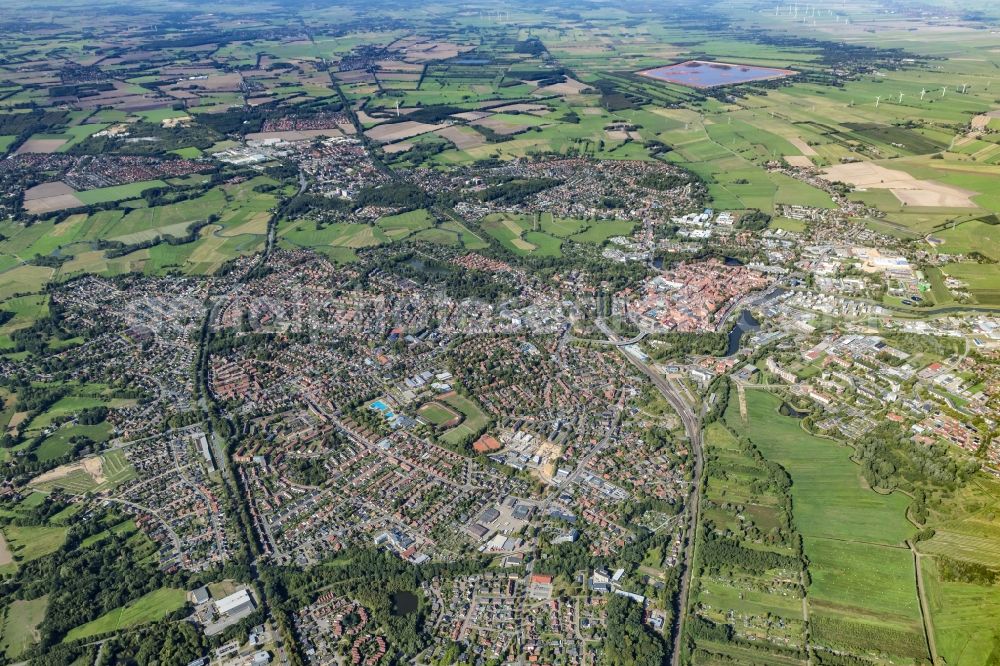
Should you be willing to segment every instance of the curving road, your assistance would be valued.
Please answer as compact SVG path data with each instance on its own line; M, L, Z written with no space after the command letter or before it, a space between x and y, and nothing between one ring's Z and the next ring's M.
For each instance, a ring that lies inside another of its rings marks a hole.
M692 482L689 490L685 546L681 563L682 567L678 597L678 612L672 632L671 666L679 666L684 625L687 610L694 551L694 544L700 509L700 486L703 468L702 433L700 415L696 414L691 405L683 398L681 390L677 385L660 374L648 364L641 361L618 346L626 358L638 369L646 375L675 410L682 422L689 440L694 458L694 464L692 472ZM619 341L618 336L601 320L597 320L597 326L612 342Z

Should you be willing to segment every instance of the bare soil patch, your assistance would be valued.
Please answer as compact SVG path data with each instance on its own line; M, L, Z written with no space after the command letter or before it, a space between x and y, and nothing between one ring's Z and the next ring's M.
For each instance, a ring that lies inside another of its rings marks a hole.
M784 156L785 161L793 166L807 168L814 166L813 162L811 161L809 157L802 155L792 155L788 156Z
M517 134L526 130L531 126L524 124L516 124L492 117L488 117L474 122L473 124L485 127L500 135L510 135Z
M394 154L409 151L413 146L412 142L403 141L382 146L383 151L387 154Z
M102 463L99 457L84 458L84 460L60 466L46 472L34 478L31 482L32 485L53 481L57 481L67 477L75 472L82 470L88 473L97 485L107 480L103 473Z
M825 169L822 177L828 180L845 182L859 188L872 189L889 189L902 203L911 206L975 208L978 206L969 198L978 193L930 180L918 179L905 172L888 168L868 162L858 162L836 165Z
M40 184L25 191L23 205L26 211L33 214L43 213L79 207L85 205L76 195L77 191L61 181Z
M383 143L391 143L421 135L438 129L441 126L413 121L404 121L404 122L380 125L365 132L366 136L376 141Z
M29 139L22 144L17 150L17 154L32 153L37 153L48 154L56 152L62 145L66 143L66 139Z
M2 531L0 531L0 567L13 563L13 556Z
M485 138L479 133L473 130L455 126L451 126L437 131L436 134L452 142L458 150L463 150L485 144Z
M591 89L591 86L570 78L564 82L537 89L548 94L565 95L577 95L586 90Z
M972 129L978 129L980 130L986 128L992 119L1000 118L1000 109L983 114L977 115L972 119L971 124Z
M787 136L789 137L785 137L791 144L801 151L802 155L807 156L816 156L818 153L807 143L799 137Z
M40 184L28 189L24 193L24 200L29 201L68 194L71 195L76 194L76 190L61 181L54 181Z

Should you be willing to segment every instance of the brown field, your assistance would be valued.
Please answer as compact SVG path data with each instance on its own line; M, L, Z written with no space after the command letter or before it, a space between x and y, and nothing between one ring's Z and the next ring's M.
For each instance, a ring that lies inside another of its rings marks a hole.
M30 482L33 485L62 479L77 471L82 470L89 474L96 484L100 484L106 481L103 471L101 459L97 456L86 458L81 461L60 466L36 477Z
M450 117L468 121L474 121L483 119L492 115L488 112L482 111L467 111L469 112L464 112L453 114Z
M398 60L384 60L377 63L380 67L380 70L384 72L388 71L415 72L420 73L423 69L423 65L414 63L409 63Z
M74 195L78 192L61 181L40 184L25 191L23 204L26 211L33 214L43 213L83 206L83 202Z
M803 155L792 155L790 156L784 156L785 161L792 166L806 168L813 167L814 165L810 158Z
M540 88L535 92L543 92L547 94L552 94L568 96L571 95L577 95L586 90L591 89L591 86L570 78L564 82Z
M47 154L56 152L62 145L66 143L66 139L29 139L22 144L17 151L17 154L32 153L42 153Z
M412 143L405 141L394 143L382 146L383 151L387 154L394 154L408 151L414 147Z
M407 60L416 63L453 58L460 54L474 49L475 45L464 45L441 41L419 41L402 47Z
M541 104L519 103L494 108L490 109L495 112L504 113L527 113L535 115L543 115L552 111L547 105Z
M485 143L485 138L480 133L470 129L457 126L451 126L437 131L434 133L453 143L457 149L463 150L481 145Z
M836 165L825 169L822 177L828 180L845 182L859 188L870 189L889 189L900 202L910 206L978 208L978 206L970 200L970 196L975 196L976 192L928 180L920 180L905 172L888 168L869 162L858 162Z
M61 181L55 181L40 184L28 189L24 193L24 200L29 201L63 195L68 195L76 194L76 190Z
M802 155L807 156L816 156L818 153L809 145L799 137L789 136L784 137L793 145L801 151Z
M13 557L2 531L0 531L0 567L13 563Z
M372 139L381 143L392 143L424 134L439 129L440 126L412 121L404 121L404 122L381 125L366 131L365 135Z
M334 73L335 78L340 81L347 83L370 82L374 82L374 76L365 70L347 70L349 71L338 72Z
M360 110L362 111L357 111L357 115L358 119L363 125L378 124L384 122L385 119L381 118L377 118L369 115L366 111Z
M389 72L381 71L376 74L378 79L385 81L418 81L420 78L420 74L411 72Z
M486 127L500 135L511 135L520 133L528 129L531 126L524 124L515 124L490 117L479 120L473 123L475 125Z
M1000 118L1000 110L996 110L987 113L978 115L973 118L971 122L971 128L980 130L986 128L992 119Z

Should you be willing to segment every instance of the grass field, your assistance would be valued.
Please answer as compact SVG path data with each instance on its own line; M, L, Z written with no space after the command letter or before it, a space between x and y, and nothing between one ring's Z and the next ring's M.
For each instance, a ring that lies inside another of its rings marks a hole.
M7 525L2 530L9 550L15 562L0 566L0 575L13 572L17 567L17 561L27 562L42 557L58 550L66 540L67 528L59 526L27 526Z
M839 649L867 650L882 647L886 652L902 657L926 656L911 554L902 542L916 531L904 516L909 499L899 493L880 495L866 487L858 467L850 459L850 449L834 441L817 438L805 432L797 419L776 414L782 399L767 392L747 390L746 397L749 424L742 427L735 397L731 401L725 418L734 428L743 429L768 459L780 463L792 478L793 516L796 529L802 534L812 582L807 590L816 640Z
M749 435L766 457L783 465L792 476L796 527L804 536L867 542L889 545L899 545L915 531L905 517L905 509L910 500L901 494L882 495L867 489L856 465L850 461L851 449L836 442L812 436L801 429L798 420L790 417L776 417L776 411L782 401L770 393L750 390L746 395L749 423ZM739 431L739 415L737 411L735 416L727 412L727 420Z
M997 642L1000 638L1000 596L995 588L959 582L946 582L941 580L937 566L933 558L923 557L921 561L928 602L933 619L937 649L949 666L986 666L992 653L995 657Z
M16 659L29 647L38 640L37 628L44 618L48 602L47 595L31 600L14 600L6 610L0 623L0 653L5 654L8 659Z
M434 219L426 209L419 209L395 215L382 217L375 224L384 231L386 236L392 240L399 240L411 236L419 231L433 227Z
M997 261L1000 261L1000 225L986 223L979 220L971 220L932 234L945 242L937 247L937 252L945 254L967 254L971 252L978 252Z
M448 443L458 443L468 436L477 432L487 423L487 417L476 403L465 397L457 394L453 394L443 399L449 406L459 411L464 417L464 422L444 433L441 438Z
M122 185L88 190L79 192L76 196L85 204L96 204L139 197L143 191L156 187L168 187L163 180L151 180Z
M460 413L436 401L432 401L421 406L417 412L419 416L425 419L433 425L440 426L453 421L457 422L461 417Z
M122 607L111 611L88 623L75 628L68 633L65 640L68 642L156 621L183 607L186 602L186 592L180 589L168 588L161 588L145 595Z
M968 290L975 298L978 303L985 305L1000 305L1000 264L952 263L941 267L942 272L947 275L963 281L968 285Z

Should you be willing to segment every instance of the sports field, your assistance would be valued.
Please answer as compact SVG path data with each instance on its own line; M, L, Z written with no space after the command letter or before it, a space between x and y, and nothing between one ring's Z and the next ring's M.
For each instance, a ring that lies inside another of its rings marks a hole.
M442 434L442 439L449 443L456 443L477 432L486 424L488 419L479 406L473 401L463 396L454 393L446 396L444 400L449 406L459 411L464 417L464 422Z
M461 414L455 410L444 405L436 401L431 401L421 406L417 412L419 416L435 426L441 426L449 424L453 425L457 425L462 418Z

